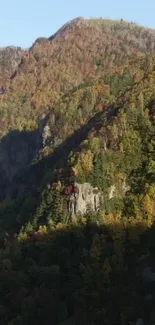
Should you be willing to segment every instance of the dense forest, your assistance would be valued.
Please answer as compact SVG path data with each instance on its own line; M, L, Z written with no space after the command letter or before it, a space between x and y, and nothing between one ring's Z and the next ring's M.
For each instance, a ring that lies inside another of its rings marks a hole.
M129 22L98 19L89 19L77 18L64 26L54 35L48 39L42 38L37 39L30 49L8 48L0 50L0 225L0 325L102 325L155 325L155 260L154 255L155 239L155 31Z

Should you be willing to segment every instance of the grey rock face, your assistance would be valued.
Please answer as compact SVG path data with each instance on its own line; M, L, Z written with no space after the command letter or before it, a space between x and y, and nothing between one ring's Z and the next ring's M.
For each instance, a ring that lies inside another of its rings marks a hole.
M51 135L50 128L48 125L45 125L44 130L43 128L42 139L43 146L45 146L48 139Z
M78 214L83 215L90 211L97 213L100 209L104 201L103 193L96 186L95 188L89 183L82 183L84 184L75 183L79 190L79 194L75 196L73 195L70 196L69 205L69 213L71 216L78 215ZM115 195L116 187L112 185L109 189L109 200L113 198Z
M88 183L80 184L76 183L76 187L77 185L79 189L79 193L76 199L76 202L73 201L73 207L70 211L71 214L79 214L84 215L88 211L90 210L94 212L98 212L103 201L103 196L101 192L100 192L98 188L94 188ZM75 208L74 206L75 204L76 206Z

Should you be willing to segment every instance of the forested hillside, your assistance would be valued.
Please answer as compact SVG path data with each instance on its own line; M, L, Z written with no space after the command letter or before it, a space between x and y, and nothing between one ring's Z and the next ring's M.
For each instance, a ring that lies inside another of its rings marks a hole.
M7 88L0 95L0 275L0 324L5 325L88 325L121 325L153 325L155 321L154 305L155 301L155 261L154 257L155 237L155 31L129 22L78 18L64 25L54 36L37 39L29 50L15 53L16 63L4 53L5 66ZM0 69L0 80L3 79Z
M29 50L23 53L22 59L15 76L11 82L9 90L6 95L0 98L1 108L0 114L4 124L1 131L4 135L10 129L36 128L36 122L43 112L47 112L48 109L53 109L62 96L68 93L83 83L94 82L112 72L122 68L123 65L129 64L131 60L141 56L147 53L153 54L155 50L155 31L150 29L144 28L131 23L123 22L100 20L87 20L79 18L68 24L54 35L48 39L41 38L37 40Z

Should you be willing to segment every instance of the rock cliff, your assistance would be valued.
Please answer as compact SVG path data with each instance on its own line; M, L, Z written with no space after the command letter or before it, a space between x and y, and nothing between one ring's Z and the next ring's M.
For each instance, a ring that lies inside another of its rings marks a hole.
M79 213L83 215L88 211L90 210L94 212L98 212L103 201L103 195L101 191L96 187L97 188L93 188L91 184L87 183L81 184L76 183L79 189L79 193L76 204L76 214L80 214Z

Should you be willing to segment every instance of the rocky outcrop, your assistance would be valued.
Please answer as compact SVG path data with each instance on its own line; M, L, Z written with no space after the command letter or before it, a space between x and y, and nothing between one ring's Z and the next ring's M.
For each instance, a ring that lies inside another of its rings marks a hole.
M82 184L76 183L74 184L78 187L79 191L78 195L74 196L75 195L71 195L69 201L69 206L68 208L70 216L72 217L75 215L83 215L87 213L89 211L91 211L95 213L99 212L104 202L104 199L103 192L96 187L95 188L89 183L84 183ZM109 200L116 196L117 196L117 190L116 186L112 185L109 189L109 195L108 193ZM128 188L126 185L126 190L122 189L123 194L125 193Z
M10 46L4 48L0 48L0 87L6 87L11 77L15 72L19 65L21 61L21 59L24 53L24 49L23 51L20 47L12 47Z
M96 187L97 188L93 188L91 184L87 183L83 183L83 184L76 183L77 188L78 186L79 192L76 198L75 199L71 197L70 199L69 210L70 215L72 216L80 214L83 215L87 213L89 211L98 212L100 209L101 205L103 201L103 195L101 191Z
M45 144L48 144L47 139L48 141L48 139L51 135L50 127L47 125L45 125L44 129L43 127L42 137L42 141L43 147L47 145Z

